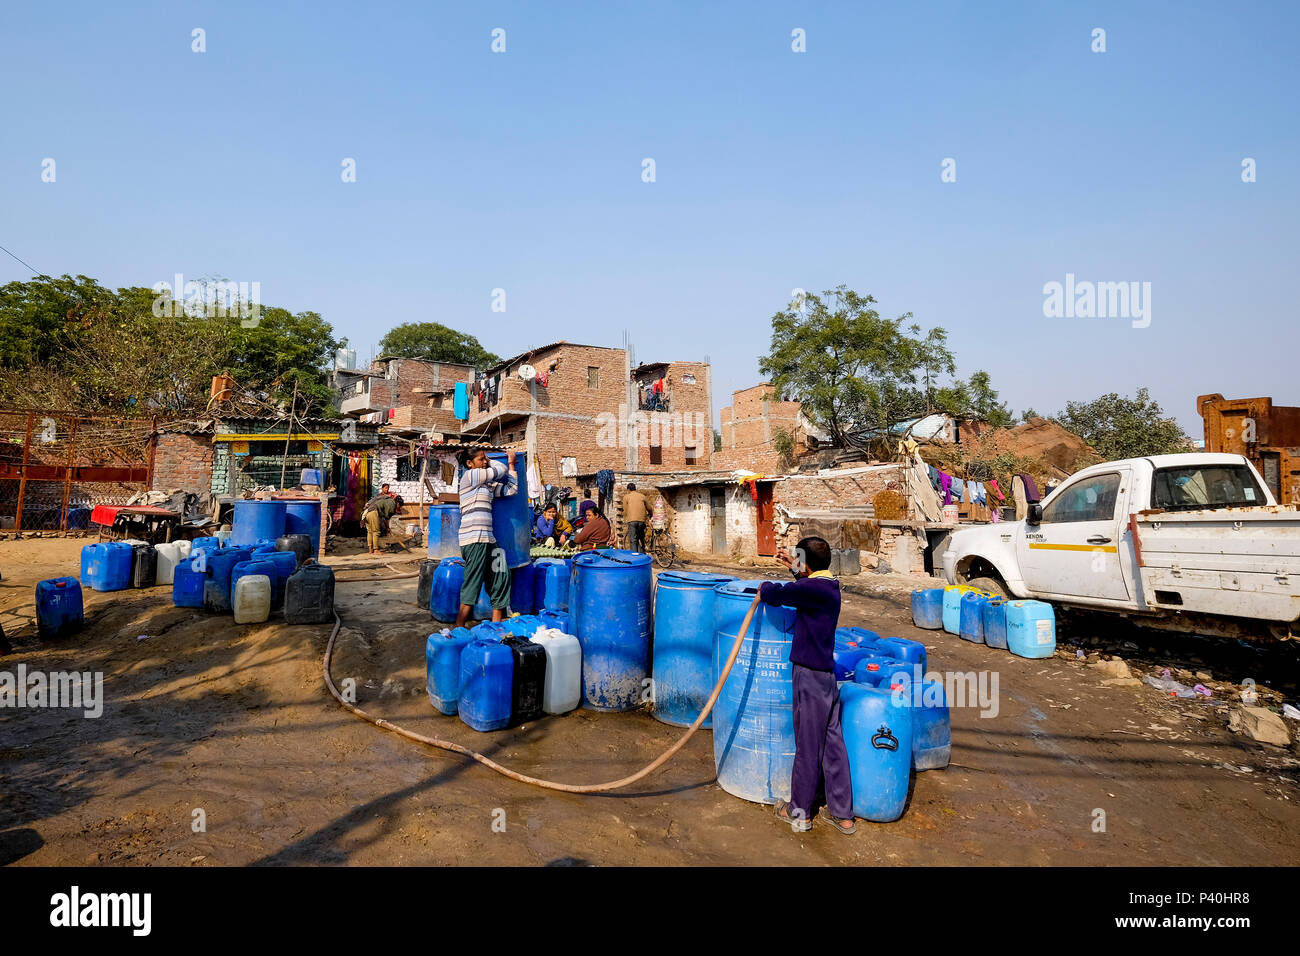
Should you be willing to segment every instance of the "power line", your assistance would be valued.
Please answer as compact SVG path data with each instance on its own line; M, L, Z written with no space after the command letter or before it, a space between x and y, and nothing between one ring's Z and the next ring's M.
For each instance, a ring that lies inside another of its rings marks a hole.
M8 255L20 263L35 275L42 275L40 273L23 260L0 244L0 251L4 251Z

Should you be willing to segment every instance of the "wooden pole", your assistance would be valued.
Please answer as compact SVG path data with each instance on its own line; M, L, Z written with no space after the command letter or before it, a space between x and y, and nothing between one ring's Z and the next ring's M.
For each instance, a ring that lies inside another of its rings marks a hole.
M294 420L294 411L296 404L296 399L298 392L298 384L295 379L294 391L289 412L289 422L286 437L284 452L282 459L282 467L280 485L280 491L284 490L285 475L287 463L287 458L290 441L293 432Z
M423 537L426 531L426 523L424 502L425 498L425 483L428 461L427 453L422 460L420 476L420 488L419 515L421 532Z
M22 532L22 519L25 495L25 488L27 481L27 468L29 461L34 417L33 413L28 413L23 450L23 465L20 479L17 508L15 519L15 532Z

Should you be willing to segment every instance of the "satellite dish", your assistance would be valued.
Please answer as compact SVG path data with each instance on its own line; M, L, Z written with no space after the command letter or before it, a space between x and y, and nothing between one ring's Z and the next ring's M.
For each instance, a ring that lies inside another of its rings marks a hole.
M537 374L537 370L532 366L528 364L524 364L519 367L518 373L519 377L525 381L530 381L536 378Z

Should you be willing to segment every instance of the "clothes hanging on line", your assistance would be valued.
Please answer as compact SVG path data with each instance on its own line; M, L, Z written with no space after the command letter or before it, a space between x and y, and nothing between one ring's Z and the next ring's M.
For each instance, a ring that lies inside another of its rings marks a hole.
M1030 503L1035 503L1041 501L1041 496L1033 478L1028 473L1021 473L1019 476L1024 484L1027 501Z
M992 479L988 482L988 486L997 497L999 501L1005 501L1006 497L998 485L996 479Z
M940 471L939 473L940 489L943 495L942 504L946 506L952 504L952 491L953 477L944 472Z

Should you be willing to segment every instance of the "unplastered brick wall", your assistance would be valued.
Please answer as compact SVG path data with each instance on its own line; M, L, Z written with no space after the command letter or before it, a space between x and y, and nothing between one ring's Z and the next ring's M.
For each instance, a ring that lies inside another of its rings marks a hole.
M516 374L503 376L505 400L495 407L533 411L534 447L543 482L557 485L572 484L572 480L561 475L562 459L575 458L577 474L624 467L626 447L620 444L617 420L620 405L626 401L624 350L570 345L562 345L532 358L536 368L547 373L548 386L524 383ZM518 419L502 428L516 437L525 431L524 420ZM524 441L518 436L509 445L524 450ZM488 440L499 441L494 430L483 436ZM509 368L517 373L517 365Z
M782 430L790 431L795 439L793 453L797 455L805 446L800 419L801 403L765 400L772 392L770 384L761 384L733 393L733 404L721 410L721 450L715 454L713 467L720 469L744 469L769 474L781 471L780 460L772 444L775 435Z
M876 495L885 489L889 481L901 481L903 471L899 465L890 464L865 468L845 469L846 474L837 476L834 471L807 475L788 476L784 479L773 483L773 503L791 510L821 510L845 506L872 504Z
M162 433L157 436L154 454L154 467L151 490L167 491L178 488L199 494L206 494L210 489L212 477L214 452L211 436L174 433Z
M602 469L618 469L624 466L624 448L604 446L598 440L599 424L594 417L584 421L568 418L538 416L535 425L535 444L537 461L543 483L560 486L573 485L576 479L561 474L562 460L567 457L576 459L576 475L590 474ZM520 441L517 446L522 450L524 445Z
M460 425L454 416L451 407L437 408L422 403L415 405L408 405L395 408L391 417L387 417L387 424L399 428L418 429L425 432L435 432L441 434L455 434L459 432Z
M785 470L776 451L771 446L752 449L724 449L712 454L712 467L716 470L742 470L767 475L783 474Z
M712 445L712 414L710 404L710 365L698 362L671 362L664 371L665 391L670 400L667 411L642 413L649 419L636 429L638 445L636 471L662 471L705 470L711 467ZM653 444L658 446L657 457L651 450ZM688 463L687 449L692 452Z

